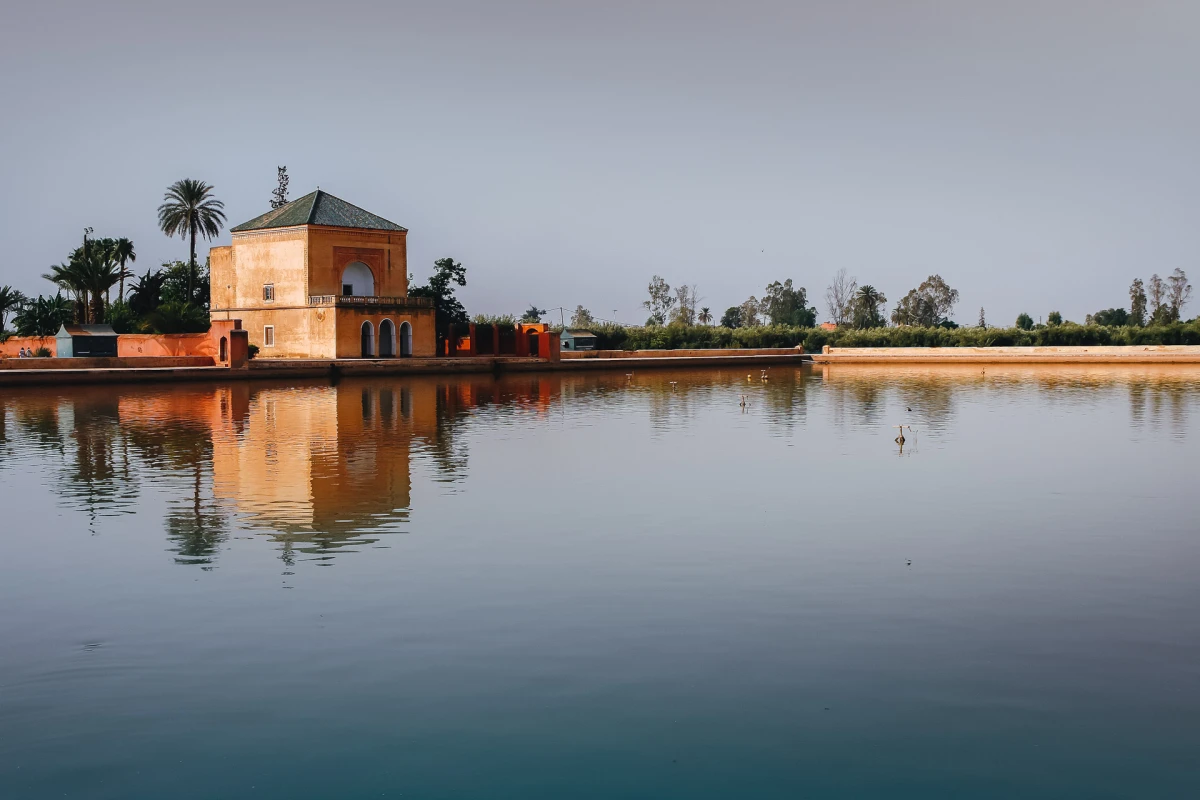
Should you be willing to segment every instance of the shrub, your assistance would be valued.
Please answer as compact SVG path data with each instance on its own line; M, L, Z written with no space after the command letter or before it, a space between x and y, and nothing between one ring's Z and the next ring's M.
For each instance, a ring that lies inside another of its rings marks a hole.
M43 346L35 349L33 355L38 358L50 358L52 354L50 350L47 347Z
M785 326L763 326L731 328L720 326L688 326L680 325L633 327L606 324L588 329L597 336L597 349L643 350L650 349L790 348L801 344L808 353L818 352L826 345L837 347L957 347L1016 346L1135 346L1200 344L1200 321L1141 327L1083 325L1067 322L1053 326L1000 328L892 327L863 329L843 328L831 330Z
M260 349L258 345L254 344L248 344L248 359L252 360L258 356Z

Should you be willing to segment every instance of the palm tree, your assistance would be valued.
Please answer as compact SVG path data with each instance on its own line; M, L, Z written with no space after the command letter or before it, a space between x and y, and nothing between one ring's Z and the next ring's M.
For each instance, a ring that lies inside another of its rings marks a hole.
M52 266L50 273L45 273L42 277L69 293L75 311L73 316L83 323L88 322L89 297L86 265L78 249L68 261L62 264Z
M703 325L708 325L712 320L712 315L709 307L702 307L697 318L699 323Z
M72 321L72 302L58 293L55 297L50 298L42 296L25 302L14 319L18 334L24 336L53 336L61 326Z
M886 302L886 297L871 285L864 285L858 289L856 297L856 307L854 317L854 326L860 328L880 327L883 323L883 318L879 311L879 306Z
M119 265L121 270L119 285L119 298L120 302L125 302L124 285L125 277L132 277L132 273L127 270L127 264L137 261L133 243L130 239L122 237L115 240L112 255Z
M196 266L196 238L198 234L209 240L218 235L225 220L222 202L212 197L213 187L199 180L183 179L169 186L164 197L164 203L158 208L158 219L161 230L170 237L177 235L183 238L190 238L190 250L188 284L188 298L193 297Z
M4 331L7 314L11 311L19 309L22 305L25 299L22 293L7 285L0 287L0 334Z

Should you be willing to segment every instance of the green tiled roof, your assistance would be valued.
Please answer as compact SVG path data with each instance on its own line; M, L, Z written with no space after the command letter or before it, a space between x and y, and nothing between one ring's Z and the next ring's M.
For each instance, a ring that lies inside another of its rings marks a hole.
M231 228L231 232L238 232L305 225L314 225L405 232L405 228L371 213L318 189L318 190L244 223Z

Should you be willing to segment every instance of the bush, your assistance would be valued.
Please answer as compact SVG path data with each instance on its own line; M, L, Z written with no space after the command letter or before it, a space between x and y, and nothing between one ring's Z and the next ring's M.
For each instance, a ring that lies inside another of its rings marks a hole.
M52 354L50 350L47 347L43 346L34 350L33 356L39 358L50 358Z
M202 308L193 304L168 302L161 305L147 316L144 323L147 332L161 334L192 333L204 333L210 328L209 313Z
M260 349L258 345L254 344L248 344L248 359L252 360L258 356Z
M588 328L597 336L597 348L613 350L763 348L791 348L801 344L808 353L818 352L826 345L837 347L959 347L1014 346L1134 346L1200 344L1200 321L1143 327L1125 327L1075 324L1070 322L1030 329L1004 328L887 327L864 329L841 328L833 330L784 326L727 327L670 325L666 326L630 327L608 324Z

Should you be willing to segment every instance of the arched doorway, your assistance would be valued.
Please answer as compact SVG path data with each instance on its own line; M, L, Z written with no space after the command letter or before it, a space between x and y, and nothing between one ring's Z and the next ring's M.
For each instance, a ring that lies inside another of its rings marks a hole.
M368 266L359 260L347 265L343 271L341 281L341 296L375 296L375 282L373 274Z
M361 358L368 358L374 357L375 352L374 341L374 330L371 321L365 321L362 326L361 331Z
M532 330L528 332L528 349L530 357L537 357L539 354L539 336L537 332Z
M399 352L401 357L412 357L412 328L410 323L406 321L401 323L399 331Z
M219 362L226 362L228 359L228 353L227 337L221 337L219 344Z
M394 357L396 352L395 343L395 327L391 320L385 319L380 323L379 330L379 357L384 358L389 358Z

